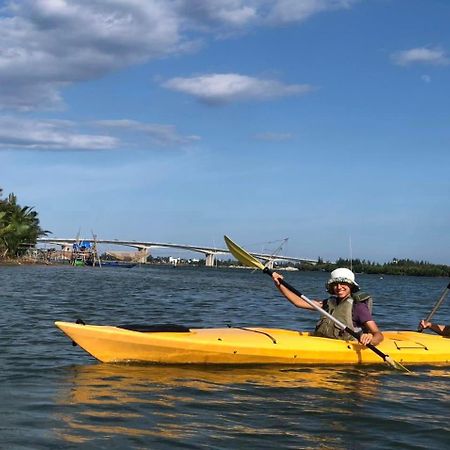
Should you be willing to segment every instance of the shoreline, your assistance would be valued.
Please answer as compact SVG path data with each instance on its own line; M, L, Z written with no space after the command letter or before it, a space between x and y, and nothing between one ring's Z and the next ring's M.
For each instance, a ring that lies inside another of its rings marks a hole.
M42 261L35 261L28 259L23 259L19 258L15 259L7 258L9 259L0 259L0 267L25 266L57 267L60 266L71 266L70 262L58 262L50 261L46 262ZM405 273L371 272L354 272L358 275L362 275L360 274L375 276L382 278L384 276L408 276L419 277L442 278L448 278L450 275L438 274L434 275L427 273L417 273L411 274ZM205 268L205 265L179 264L175 266L170 263L154 263L148 262L146 263L136 263L136 266L149 266L179 268ZM312 270L308 268L300 268L288 266L286 267L277 267L273 269L280 272L320 272L318 271L327 272L329 271L322 269L316 269ZM254 268L238 265L231 265L220 265L212 267L208 267L208 269L228 269L235 270L239 269L248 270L255 270Z

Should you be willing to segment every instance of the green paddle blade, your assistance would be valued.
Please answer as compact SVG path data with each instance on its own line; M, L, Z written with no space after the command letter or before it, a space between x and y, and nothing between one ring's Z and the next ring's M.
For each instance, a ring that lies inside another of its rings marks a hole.
M265 267L262 262L257 259L250 254L245 250L232 241L229 237L225 235L224 239L227 246L232 255L241 263L246 266L253 267L263 270Z

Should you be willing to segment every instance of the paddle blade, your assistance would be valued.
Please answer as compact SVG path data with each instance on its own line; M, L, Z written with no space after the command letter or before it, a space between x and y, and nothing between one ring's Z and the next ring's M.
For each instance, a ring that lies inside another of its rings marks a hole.
M265 267L262 262L257 259L250 254L245 250L235 243L227 236L225 234L224 239L227 246L232 255L241 263L246 266L253 267L263 270Z
M402 372L412 373L411 371L404 366L398 362L394 360L388 356L386 356L385 361L386 363L397 370L404 371Z

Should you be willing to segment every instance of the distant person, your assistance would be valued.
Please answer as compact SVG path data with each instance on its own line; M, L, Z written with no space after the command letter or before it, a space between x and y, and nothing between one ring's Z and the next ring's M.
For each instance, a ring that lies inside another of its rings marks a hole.
M383 341L384 337L372 317L371 310L371 300L369 295L365 294L355 294L360 290L359 286L355 281L355 275L351 270L344 268L338 268L331 272L330 278L326 284L326 289L331 296L325 300L312 300L316 305L323 309L348 327L352 329L356 332L361 332L359 338L359 342L364 345L370 344L377 345ZM337 327L335 323L326 316L322 316L316 326L314 334L318 336L352 341L353 337L343 330ZM305 309L314 310L314 308L301 298L279 283L283 276L277 272L273 272L272 277L276 285L282 294L293 304L297 307Z
M419 324L420 329L429 329L435 332L440 335L445 336L450 336L450 325L443 325L435 324L431 322L425 320L421 320Z

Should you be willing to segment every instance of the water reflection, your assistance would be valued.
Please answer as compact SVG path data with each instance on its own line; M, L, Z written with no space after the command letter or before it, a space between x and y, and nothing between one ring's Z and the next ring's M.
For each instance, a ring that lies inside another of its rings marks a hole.
M251 385L278 388L310 388L357 392L362 396L373 395L378 384L378 376L391 371L374 368L368 370L354 367L324 366L305 367L299 368L271 366L178 366L99 364L76 366L71 367L68 380L72 386L71 401L85 403L100 404L104 402L128 403L137 400L142 401L139 393L148 393L149 389L156 392L173 391L174 388L195 389L202 391L210 391L244 387L239 385ZM364 389L360 384L364 380Z
M198 367L134 366L99 364L95 365L70 367L57 399L58 409L58 420L63 424L58 431L59 437L67 442L85 441L103 436L129 436L173 442L192 438L194 430L203 429L210 439L220 436L253 436L258 439L265 434L287 433L309 442L320 440L322 446L327 440L327 435L316 436L316 431L308 432L299 428L297 423L299 404L303 415L309 411L313 415L342 413L342 404L334 400L328 402L327 397L335 399L336 394L347 399L348 404L355 404L376 395L382 371L374 372L372 377L367 377L367 370L330 367L287 368L273 367ZM283 427L278 423L279 408L283 408ZM267 414L273 421L260 422L261 414ZM333 437L333 448L340 448ZM346 425L338 424L331 427L337 429ZM316 401L312 408L310 402L314 397Z

